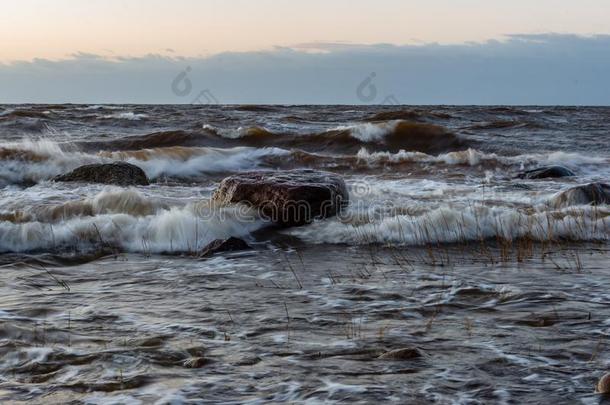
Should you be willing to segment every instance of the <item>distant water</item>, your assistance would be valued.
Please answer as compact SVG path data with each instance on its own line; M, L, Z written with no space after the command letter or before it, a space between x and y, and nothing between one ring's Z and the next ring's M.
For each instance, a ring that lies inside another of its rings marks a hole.
M0 400L108 403L227 401L412 401L448 403L508 403L560 401L595 403L594 384L610 362L604 343L610 322L608 257L610 206L556 208L550 203L557 192L576 185L610 180L610 107L246 106L78 105L1 105L0 114ZM228 207L221 216L209 215L209 198L221 179L238 171L287 169L316 168L343 174L351 195L346 215L291 229L271 229L262 219L245 221ZM151 186L123 188L94 184L54 183L52 178L84 164L125 160L142 168L151 180ZM188 256L213 240L230 236L243 237L256 248L248 253L222 255L203 261ZM520 171L546 165L563 165L575 172L575 177L538 180L516 179ZM385 350L416 346L423 354L421 358L395 362L377 359ZM200 369L184 366L196 356L207 359Z

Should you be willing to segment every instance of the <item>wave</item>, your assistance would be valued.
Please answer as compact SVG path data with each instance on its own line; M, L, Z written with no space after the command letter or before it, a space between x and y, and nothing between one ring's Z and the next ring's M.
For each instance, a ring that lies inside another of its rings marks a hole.
M174 148L167 148L159 150L139 151L132 157L128 157L130 152L117 152L112 156L127 158L120 160L125 160L142 168L150 179L155 179L165 176L182 178L195 176L207 173L222 173L257 169L265 166L265 159L269 157L277 157L288 156L291 152L278 148L267 148L235 147L230 149L210 148L183 148L177 152Z
M401 149L429 152L450 150L465 145L465 141L443 127L437 125L411 122L402 120L376 123L363 123L336 127L323 132L312 134L276 134L264 128L256 127L240 128L236 131L223 131L216 130L221 136L232 139L237 139L249 146L273 145L284 148L299 148L305 150L322 150L343 153L355 153L360 147L365 146L375 150L397 151Z
M0 186L11 184L34 183L52 178L84 164L95 163L97 159L93 156L78 152L65 152L58 143L46 139L32 140L27 139L20 142L0 144Z
M143 113L137 113L131 112L127 111L129 112L119 112L111 114L104 115L103 118L106 119L117 119L134 121L138 121L143 119L148 118L148 115Z
M576 153L558 152L507 156L483 152L472 148L437 154L403 150L394 153L372 151L358 143L359 149L353 154L342 154L338 155L314 153L297 148L238 146L220 148L214 147L196 147L176 146L114 151L86 152L64 150L65 146L46 139L27 140L17 143L0 144L0 185L37 183L67 172L85 164L126 161L142 168L150 179L154 180L162 177L186 178L203 175L267 168L271 169L299 167L361 169L406 165L415 163L472 166L482 166L486 168L505 168L515 171L528 167L557 164L573 168L580 173L590 170L599 175L610 162L607 158ZM334 135L341 139L353 137L343 130ZM360 136L382 136L368 133Z
M260 126L229 128L220 128L207 124L201 127L201 131L167 131L102 142L82 142L77 145L85 150L128 150L175 146L230 147L242 146L257 147L277 147L285 149L300 149L308 151L325 151L345 154L356 153L363 145L372 150L396 152L402 149L420 151L426 153L448 151L467 146L466 141L442 127L437 125L396 120L382 123L363 123L337 127L321 132L309 134L277 133Z
M528 122L521 121L515 120L499 120L473 125L466 128L473 130L503 129L527 128L528 129L539 129L544 127L540 123Z
M254 215L237 208L212 209L207 201L197 204L190 204L183 207L166 207L148 199L134 190L122 191L103 191L92 199L60 206L58 210L68 215L60 215L55 218L31 218L19 222L7 221L7 215L0 216L0 253L38 251L59 251L69 249L89 250L103 247L132 252L157 253L196 252L213 240L226 238L230 236L245 237L266 224ZM54 212L52 207L48 212Z
M365 121L374 122L398 120L415 121L422 121L436 119L449 119L453 118L450 114L432 111L416 110L398 110L396 111L386 111L377 113L364 119Z
M419 152L411 152L402 150L397 153L383 152L369 152L366 148L362 148L356 156L360 161L370 165L383 165L400 164L413 162L436 163L443 163L449 165L461 165L476 166L480 165L499 166L517 166L521 168L528 166L560 164L572 167L578 167L582 165L606 165L610 163L610 159L604 157L580 154L575 152L571 153L560 151L548 153L526 154L511 156L505 156L494 153L487 153L471 148L461 151L457 151L436 155L431 155Z
M180 130L173 131L162 131L144 135L140 135L120 138L107 141L81 141L76 143L76 146L83 150L91 152L110 150L135 150L153 148L180 146L203 146L208 142L204 139L206 134L202 134Z
M392 215L372 215L352 210L344 214L341 218L318 222L306 227L292 229L286 232L311 243L322 244L323 243L359 245L374 244L405 245L417 246L442 243L465 243L491 239L511 240L525 238L537 241L556 241L560 240L583 241L606 241L610 239L610 207L581 207L558 210L537 210L495 206L454 204L442 206L419 213Z
M23 109L15 109L13 110L8 110L0 114L0 120L8 120L22 118L27 118L44 119L49 118L49 114L44 111L31 110Z
M166 208L166 205L147 198L135 190L127 189L116 189L108 188L93 198L66 202L58 205L48 205L28 207L27 211L0 212L0 221L6 221L16 223L24 223L36 221L46 223L55 223L59 221L64 221L76 217L88 217L105 214L114 214L121 213L128 214L132 216L144 216L153 214L157 208Z
M235 110L239 111L254 112L273 112L277 111L277 107L270 105L243 105L235 107Z
M51 179L56 176L86 164L99 163L107 163L113 161L126 161L142 168L150 179L156 179L162 177L190 177L208 173L231 172L269 167L266 160L290 155L290 152L279 148L262 148L244 147L222 148L197 147L189 148L180 146L126 151L90 153L63 150L59 144L45 139L36 141L28 140L18 143L0 145L0 186L11 184L29 184Z

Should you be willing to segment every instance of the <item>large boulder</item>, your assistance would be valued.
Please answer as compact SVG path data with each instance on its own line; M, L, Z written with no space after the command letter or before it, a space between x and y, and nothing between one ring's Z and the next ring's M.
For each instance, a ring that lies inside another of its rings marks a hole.
M568 177L575 176L574 172L567 168L563 166L549 166L545 167L541 167L519 173L517 177L523 179L532 179L555 178Z
M336 215L348 202L348 193L344 180L336 174L312 170L294 170L290 171L276 172L263 171L242 173L223 179L213 196L213 200L218 204L223 205L234 203L243 203L257 210L263 218L275 223L285 226L298 226L306 224L317 218L326 218Z
M79 167L68 173L55 177L54 180L64 182L84 182L110 184L122 186L143 185L149 185L149 181L144 171L139 167L129 163L123 162L114 162L106 164L92 164Z
M610 204L610 185L603 183L590 183L590 184L573 187L563 191L554 196L550 204L558 208L576 205L591 205Z

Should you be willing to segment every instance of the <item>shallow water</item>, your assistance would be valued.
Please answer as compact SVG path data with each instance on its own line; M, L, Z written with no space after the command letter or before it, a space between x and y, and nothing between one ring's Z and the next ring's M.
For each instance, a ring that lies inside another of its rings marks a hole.
M603 398L593 392L597 379L609 369L606 341L610 326L608 247L610 206L552 207L553 195L571 186L608 179L610 156L610 109L526 107L390 107L80 106L0 106L0 401L57 403L308 402L513 403L599 403ZM220 180L228 174L254 169L281 170L306 167L343 174L350 192L350 206L341 216L298 228L276 229L256 218L246 221L232 206L210 214L208 200ZM153 184L127 189L102 185L55 183L51 178L83 164L122 159L143 167ZM249 252L222 254L203 260L192 256L212 239L241 236L255 248ZM577 173L565 179L515 180L518 171L546 164L563 164ZM380 358L383 353L401 348L418 349L419 357L399 360ZM394 118L419 122L422 127L404 129Z
M609 315L607 246L589 245L575 249L553 247L544 262L537 254L522 262L490 263L486 256L469 251L435 249L433 260L425 249L354 248L332 246L260 249L255 252L218 257L202 262L193 259L120 255L77 266L42 267L36 264L4 266L2 288L2 399L53 401L119 402L220 401L250 402L271 401L392 401L510 403L558 401L596 403L593 386L610 359L605 349ZM378 359L384 351L407 347L420 349L422 357L399 361ZM187 368L192 357L203 357L201 368ZM581 269L575 265L577 259L586 264Z

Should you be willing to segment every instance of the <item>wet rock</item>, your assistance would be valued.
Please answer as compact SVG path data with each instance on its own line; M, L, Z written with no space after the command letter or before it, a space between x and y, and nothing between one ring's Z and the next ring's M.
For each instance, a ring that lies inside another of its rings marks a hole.
M55 177L53 181L70 182L84 182L110 184L122 186L141 185L149 185L149 181L144 171L139 167L129 163L123 162L114 162L106 164L92 164L79 167L68 173Z
M399 361L404 360L408 360L423 357L422 353L419 349L415 348L401 348L386 352L380 355L378 359Z
M163 337L155 336L156 337L137 338L133 339L129 339L126 343L127 346L150 347L158 347L162 346L165 340Z
M243 358L239 359L233 363L233 365L238 366L251 366L257 364L263 360L258 356L244 356Z
M213 255L217 253L223 252L238 251L252 249L244 240L233 237L229 238L224 240L222 239L218 239L213 241L203 248L200 254L200 257L208 257Z
M280 172L251 172L238 174L224 179L213 195L213 200L222 205L232 203L244 203L258 210L262 217L272 222L285 226L299 226L309 223L317 218L326 218L336 215L348 201L348 193L344 180L336 174L312 170L293 170Z
M207 364L209 360L203 357L194 357L188 359L184 361L183 366L186 368L200 368Z
M519 173L517 177L523 179L532 179L555 178L568 177L575 176L574 172L567 168L563 166L549 166L545 167L541 167Z
M551 205L558 208L576 205L591 205L610 204L610 185L603 183L590 183L590 184L573 187L563 191L556 195L551 200Z
M603 394L610 394L610 373L607 373L603 376L602 376L597 385L597 392Z

